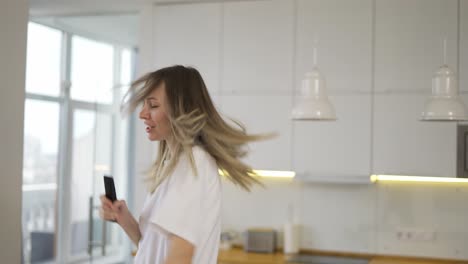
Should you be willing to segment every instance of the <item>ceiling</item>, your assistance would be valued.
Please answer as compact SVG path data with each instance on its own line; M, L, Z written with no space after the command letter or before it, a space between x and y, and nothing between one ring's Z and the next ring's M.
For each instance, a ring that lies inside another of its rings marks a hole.
M153 3L166 4L186 3L209 2L221 2L234 1L232 0L30 0L30 15L35 16L66 15L64 14L70 15L86 13L105 13L128 12L137 12L141 6ZM240 0L245 1L247 0Z
M44 16L33 18L31 21L56 28L79 35L89 38L106 42L124 45L124 46L137 47L138 45L138 40L139 18L137 14L122 14L83 15L71 16L72 15L62 16Z
M30 0L30 16L32 21L91 38L131 46L137 46L138 42L139 18L138 13L145 5L158 4L196 3L203 2L224 2L230 0Z

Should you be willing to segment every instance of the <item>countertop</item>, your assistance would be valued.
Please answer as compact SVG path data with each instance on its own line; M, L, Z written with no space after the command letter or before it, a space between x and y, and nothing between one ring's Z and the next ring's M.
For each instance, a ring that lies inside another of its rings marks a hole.
M251 264L285 264L288 257L281 253L268 254L250 253L244 252L242 249L236 248L229 250L220 250L218 258L218 264L236 264L240 263ZM380 256L376 256L366 255L370 260L369 264L468 264L468 261L444 260L421 259L417 258L395 257ZM338 253L336 254L326 254L328 255L347 256L352 257L356 257L359 255L342 253ZM303 254L310 254L310 252L306 252L308 253Z

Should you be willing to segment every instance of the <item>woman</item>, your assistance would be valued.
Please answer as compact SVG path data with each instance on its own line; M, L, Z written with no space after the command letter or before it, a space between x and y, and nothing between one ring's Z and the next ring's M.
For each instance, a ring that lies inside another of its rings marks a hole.
M139 117L145 123L147 136L150 141L159 141L158 157L150 169L146 180L149 191L138 222L132 216L123 200L111 202L103 194L101 213L103 219L116 221L124 230L129 237L138 247L135 263L167 264L176 263L213 264L217 263L218 246L220 237L221 185L218 169L222 170L228 179L247 190L254 184L258 182L250 167L239 160L246 154L244 148L248 142L265 138L265 135L248 135L243 127L237 123L237 127L227 123L216 110L200 73L196 69L179 65L161 69L145 75L133 83L122 105L122 111L128 113L134 111L138 105L143 105Z

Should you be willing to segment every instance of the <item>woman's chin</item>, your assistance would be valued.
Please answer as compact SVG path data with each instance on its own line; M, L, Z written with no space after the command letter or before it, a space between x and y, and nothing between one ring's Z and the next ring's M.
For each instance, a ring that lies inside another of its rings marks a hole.
M160 141L161 139L157 136L149 134L148 135L148 139L151 141Z

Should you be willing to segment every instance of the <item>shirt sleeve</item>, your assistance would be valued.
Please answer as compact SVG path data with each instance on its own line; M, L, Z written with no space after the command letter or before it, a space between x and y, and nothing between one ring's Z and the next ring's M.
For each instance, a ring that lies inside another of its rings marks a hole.
M150 222L160 228L167 232L178 236L196 246L200 235L200 225L202 208L203 192L206 178L204 174L206 170L206 161L199 151L193 151L197 172L196 177L187 157L181 157L174 173L170 176L165 194L161 198L157 203L157 207L150 217Z

